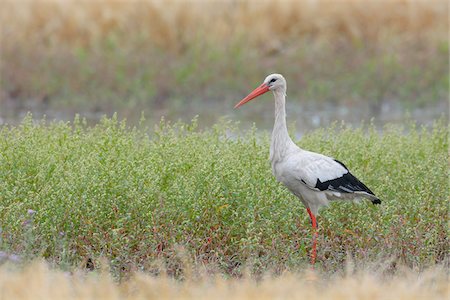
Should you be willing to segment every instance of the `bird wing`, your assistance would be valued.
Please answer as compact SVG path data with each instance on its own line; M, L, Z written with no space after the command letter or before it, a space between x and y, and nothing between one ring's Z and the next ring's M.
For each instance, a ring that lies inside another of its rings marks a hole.
M314 190L321 191L331 191L343 193L351 193L360 192L372 195L375 195L371 190L354 176L350 172L346 166L341 162L332 158L317 153L306 151L303 152L296 155L297 159L295 159L293 172L294 176L308 187Z

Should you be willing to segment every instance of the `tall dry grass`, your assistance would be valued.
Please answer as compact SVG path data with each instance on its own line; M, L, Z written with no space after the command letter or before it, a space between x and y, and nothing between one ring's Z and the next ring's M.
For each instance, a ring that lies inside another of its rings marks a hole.
M168 1L156 0L132 1L117 1L23 0L19 1L6 0L2 2L2 23L8 26L2 26L2 34L5 43L10 45L19 42L46 48L78 45L91 46L113 34L127 34L129 40L147 38L149 42L167 51L180 51L197 39L206 40L223 46L240 39L251 45L259 45L268 47L267 43L271 44L310 37L332 39L366 40L372 42L381 42L384 38L395 35L403 41L419 37L424 39L445 38L447 31L448 6L446 1L422 1L406 0L384 1L342 0L330 1L321 0L301 1ZM123 43L122 47L132 46Z
M142 111L158 120L162 115L175 119L189 112L188 120L196 114L217 116L215 112L229 107L223 99L237 99L270 72L282 73L298 88L290 90L290 95L298 99L321 102L359 103L370 102L379 110L382 101L401 101L409 103L435 103L447 97L448 83L448 1L376 0L232 1L220 1L144 0L140 1L86 0L2 0L0 6L0 59L0 105L8 114L15 115L28 111L33 112L55 110L67 113L66 119L71 119L74 113L94 112L111 113L118 111L122 116L137 120Z
M324 277L320 274L310 272L298 273L286 273L280 276L266 276L257 280L251 277L235 278L225 278L219 275L192 277L180 281L164 276L157 277L141 273L137 273L127 280L120 283L115 282L107 272L88 274L79 272L69 273L49 269L44 263L35 263L20 271L3 265L0 269L0 299L4 300L13 299L17 300L28 299L106 299L110 300L119 299L306 299L310 300L323 299L359 299L395 299L399 300L432 299L449 299L449 283L448 275L443 269L435 268L420 273L409 270L405 270L396 275L385 276L367 271L354 272L350 275L337 275L329 277Z

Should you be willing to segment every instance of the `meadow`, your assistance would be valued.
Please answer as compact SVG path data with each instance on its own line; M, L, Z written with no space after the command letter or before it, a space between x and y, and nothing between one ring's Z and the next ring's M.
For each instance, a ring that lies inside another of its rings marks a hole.
M274 72L281 73L287 78L291 109L300 114L306 108L318 114L329 106L339 105L349 109L358 108L342 117L358 120L375 117L377 122L396 121L404 115L400 112L421 110L413 116L425 123L443 112L448 115L449 66L448 51L448 1L321 1L163 1L153 0L137 1L3 0L0 4L1 25L0 78L0 122L18 123L29 110L39 119L44 115L61 120L71 120L76 112L96 124L104 113L111 115L115 112L135 124L139 122L141 111L145 112L149 125L158 122L162 115L173 120L181 119L187 122L198 114L203 125L213 125L222 114L234 115L229 108L267 75ZM259 120L259 128L270 128L272 115L263 104L256 103L246 110L246 115ZM427 118L422 109L429 109L433 115ZM400 116L389 114L398 110Z
M449 249L448 226L449 207L448 138L449 53L448 32L448 1L361 1L355 0L269 1L49 0L4 0L0 4L0 105L0 299L248 299L255 298L268 299L447 299L449 292ZM280 72L288 79L288 120L292 137L299 146L340 159L384 201L376 207L367 201L334 203L320 212L317 265L310 271L311 226L305 207L272 177L269 160L269 130L273 121L272 101L260 100L236 112L231 108L269 73Z
M210 128L199 129L197 121L172 124L162 121L152 129L143 126L131 127L116 118L104 118L96 126L87 126L85 120L77 118L72 122L34 122L29 115L19 126L3 126L0 130L0 191L1 249L3 259L29 261L35 258L43 258L53 265L67 270L84 264L94 268L100 259L106 259L115 277L121 278L136 270L159 274L162 264L166 273L177 278L183 277L185 262L231 276L241 276L245 268L255 275L271 272L275 274L307 267L311 235L310 223L303 205L273 178L268 160L268 134L253 129L243 132L232 122L224 121ZM389 268L395 271L398 264L419 271L448 261L448 127L442 119L429 128L416 128L413 123L404 127L386 126L381 134L371 124L356 129L338 125L312 132L297 142L306 149L323 153L341 160L383 200L382 206L374 206L369 203L335 203L321 212L319 219L319 248L317 269L327 273L341 272L345 261L351 259L364 267L364 262L389 262Z

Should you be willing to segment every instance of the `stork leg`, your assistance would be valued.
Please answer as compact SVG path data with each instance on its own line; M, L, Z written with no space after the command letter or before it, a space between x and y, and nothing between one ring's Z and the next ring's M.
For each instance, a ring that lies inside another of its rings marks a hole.
M314 266L316 259L317 252L316 248L317 242L318 233L317 228L317 223L316 218L309 208L307 208L307 211L310 217L312 223L313 231L314 229L313 236L312 246L311 259L311 265Z

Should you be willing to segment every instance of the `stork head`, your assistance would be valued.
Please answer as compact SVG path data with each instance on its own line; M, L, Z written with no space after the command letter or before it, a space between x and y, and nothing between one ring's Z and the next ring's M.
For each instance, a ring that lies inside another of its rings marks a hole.
M265 79L262 84L253 91L239 102L235 106L234 108L237 108L248 102L253 99L269 91L278 92L285 94L287 86L286 81L281 74L269 74Z

